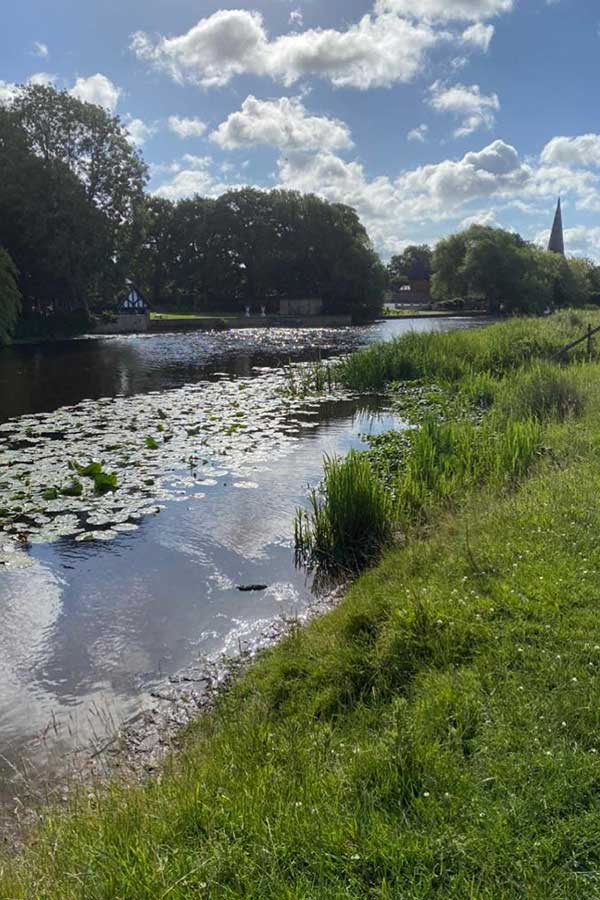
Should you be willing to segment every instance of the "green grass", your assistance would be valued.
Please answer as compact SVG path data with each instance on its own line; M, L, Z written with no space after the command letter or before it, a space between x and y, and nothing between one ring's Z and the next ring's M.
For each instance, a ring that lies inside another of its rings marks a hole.
M458 503L477 487L487 484L499 487L523 477L538 458L543 446L542 426L533 417L522 421L502 421L501 429L486 420L481 426L468 421L440 423L428 417L420 427L387 445L387 471L395 471L394 477L382 477L379 465L371 465L369 453L350 452L346 458L326 458L322 488L311 491L309 511L298 509L295 526L295 547L298 561L323 576L356 574L374 562L391 542L395 532L405 532L418 522L425 522L441 505Z
M476 315L485 315L484 311L475 313L472 311L459 311L415 309L416 310L402 309L398 310L385 307L383 311L383 317L391 319L420 318L437 318L460 317Z
M565 369L584 404L563 414L563 406L545 407L530 367L513 378L519 402L501 412L513 425L541 430L546 451L523 479L479 479L454 505L436 504L426 525L356 582L338 608L263 656L188 734L183 752L166 766L160 777L140 786L115 786L85 792L68 811L48 810L23 854L0 864L0 897L39 900L182 900L193 898L263 900L522 900L596 899L600 894L600 615L600 502L600 364ZM508 437L504 451L522 476L520 460L528 458ZM498 404L511 383L478 384ZM443 436L459 463L459 432ZM424 443L422 462L441 435L435 432Z
M391 544L394 526L394 507L389 493L374 473L367 457L363 454L351 451L345 459L326 458L324 465L324 491L313 490L310 495L310 513L303 510L298 511L295 524L295 542L298 561L323 575L343 575L354 574L362 570L382 548Z
M337 379L351 389L380 391L393 382L415 379L439 382L458 382L473 375L486 374L497 377L517 367L533 361L550 360L556 352L584 333L588 322L595 326L600 325L600 310L574 312L568 311L546 318L514 319L477 330L445 333L432 332L428 334L410 333L388 343L374 345L350 356L339 364L334 374ZM570 360L585 359L586 349L584 343L570 353ZM600 343L596 340L594 358L599 358Z
M202 313L158 313L152 312L150 315L151 320L164 321L181 321L194 320L217 319L221 320L226 319L241 318L241 315L237 315L229 311L230 312Z
M375 561L391 541L393 533L405 532L417 522L426 522L441 506L463 502L470 492L486 484L500 489L523 478L542 453L544 442L543 423L555 420L562 421L581 414L586 403L577 369L563 370L556 364L534 363L498 380L482 374L467 376L455 391L419 392L419 398L426 400L424 407L409 394L411 416L420 426L404 433L391 432L374 439L370 453L351 453L344 459L326 460L322 488L311 491L309 511L297 510L294 541L298 560L323 575L356 573Z
M331 392L333 384L332 366L319 360L318 360L299 367L290 363L285 369L285 387L281 388L284 395L293 398L303 398L313 394L319 394L327 391Z

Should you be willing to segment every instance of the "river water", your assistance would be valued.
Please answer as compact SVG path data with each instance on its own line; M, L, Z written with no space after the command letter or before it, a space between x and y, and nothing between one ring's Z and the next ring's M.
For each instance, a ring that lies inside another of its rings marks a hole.
M198 661L255 647L278 616L302 615L312 601L310 579L295 568L292 542L294 513L321 478L324 454L342 454L361 444L361 436L402 426L375 397L359 399L338 392L322 398L287 399L290 377L300 377L301 367L283 372L283 365L343 354L376 340L385 340L408 330L445 330L475 326L474 319L390 321L359 329L315 330L243 330L222 333L120 337L11 348L0 351L0 454L0 521L10 513L11 526L0 532L0 562L0 790L0 797L12 795L14 770L26 759L42 771L54 757L137 714L167 678ZM119 475L119 490L96 496L86 476L84 497L48 496L48 486L71 484L74 460L84 463L99 458ZM240 592L247 585L265 585L261 591Z

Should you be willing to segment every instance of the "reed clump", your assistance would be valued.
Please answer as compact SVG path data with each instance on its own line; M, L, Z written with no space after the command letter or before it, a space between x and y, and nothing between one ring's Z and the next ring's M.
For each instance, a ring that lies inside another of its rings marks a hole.
M582 318L566 311L549 319L512 320L472 332L409 334L387 344L380 344L351 355L336 365L335 377L349 388L363 391L387 389L400 392L399 407L417 427L411 431L378 436L367 454L326 463L322 489L311 494L309 512L299 511L296 523L297 557L314 570L355 571L375 562L395 532L403 532L424 521L441 505L456 504L485 484L500 489L525 476L543 451L546 425L582 415L586 400L580 359L588 353L584 345L574 351L575 364L565 367L556 361L557 352L582 332ZM600 321L600 312L591 312L587 318L594 324ZM371 503L381 490L386 502ZM370 512L363 525L363 502ZM436 390L423 388L429 378ZM403 390L406 380L418 384Z
M534 419L539 422L546 422L552 420L563 421L571 417L580 415L585 405L585 395L576 373L569 369L562 369L557 364L538 363L529 368L517 373L513 378L505 380L498 385L494 402L495 412L500 419L509 420Z
M426 521L434 509L442 505L455 504L482 485L502 487L523 477L539 457L543 446L543 428L534 418L506 422L500 430L487 420L481 426L467 421L441 423L430 417L419 428L409 432L401 443L391 439L387 445L388 468L382 465L380 441L373 464L369 453L352 452L344 459L326 459L322 488L311 492L308 510L299 510L296 517L295 536L297 560L312 570L331 575L355 573L374 563L391 542L394 534Z
M318 569L324 574L356 574L384 547L391 543L394 524L394 510L390 495L374 472L365 454L353 451L345 458L326 457L324 465L324 478L322 488L311 491L308 511L298 510L295 523L295 540L297 560L311 570Z

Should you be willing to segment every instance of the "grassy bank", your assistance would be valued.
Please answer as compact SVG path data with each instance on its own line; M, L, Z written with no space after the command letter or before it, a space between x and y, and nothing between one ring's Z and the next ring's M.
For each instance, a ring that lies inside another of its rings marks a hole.
M569 311L544 319L512 319L481 330L423 334L412 333L385 344L376 345L348 357L338 370L339 380L350 388L358 390L381 390L392 382L414 379L457 382L475 374L485 374L496 377L532 361L551 359L556 352L583 334L589 322L594 327L600 326L600 310ZM586 348L584 343L570 353L569 358L574 361L586 358ZM600 343L595 340L595 358L599 358Z
M417 309L413 310L407 309L396 309L385 306L383 313L383 318L389 319L422 318L444 318L485 317L487 313L483 310L437 310Z
M1 866L0 898L158 900L197 897L307 900L447 898L597 898L600 892L600 717L597 700L600 683L600 542L600 364L531 368L536 353L524 350L525 337L545 355L571 325L535 321L458 335L441 350L424 335L439 371L452 372L456 391L482 404L491 434L505 424L533 423L540 430L539 451L526 467L498 478L492 464L479 465L480 451L461 471L455 443L442 446L426 478L417 466L411 477L430 487L402 547L388 551L379 565L356 582L339 608L268 653L221 701L216 712L195 726L181 755L152 783L89 793L68 813L49 811L24 855ZM499 330L517 325L523 342L514 360L526 368L513 374L497 348L515 348ZM386 502L397 503L411 459L403 452ZM427 361L416 338L390 358ZM386 501L365 489L374 516ZM466 418L474 442L484 440L475 423ZM435 488L454 478L452 490L441 497Z
M151 321L184 322L190 322L208 320L226 320L231 319L235 320L242 317L241 314L230 311L199 313L168 313L150 312Z

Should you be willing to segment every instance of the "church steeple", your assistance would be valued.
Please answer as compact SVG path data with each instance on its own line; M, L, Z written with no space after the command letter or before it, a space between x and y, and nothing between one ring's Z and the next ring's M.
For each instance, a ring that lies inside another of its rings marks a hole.
M549 252L554 252L564 256L565 254L562 217L561 205L561 201L559 197L548 248Z

